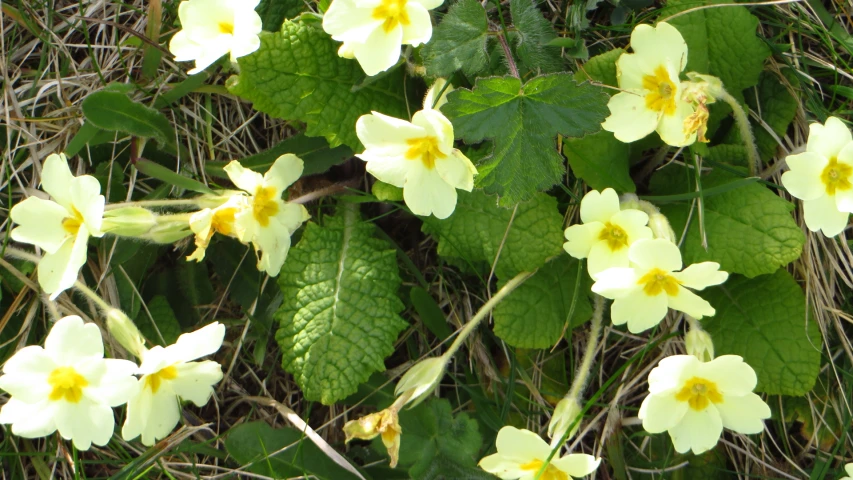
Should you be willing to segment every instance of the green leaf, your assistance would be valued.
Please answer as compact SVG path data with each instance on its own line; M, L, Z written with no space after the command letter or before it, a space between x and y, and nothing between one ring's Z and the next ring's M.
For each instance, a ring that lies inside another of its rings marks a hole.
M518 56L521 64L528 69L535 73L552 73L562 71L564 66L561 56L561 48L549 45L556 37L552 24L544 18L543 14L532 0L510 0L510 13L517 32L512 36L515 41L515 52Z
M156 295L146 305L148 313L141 309L138 314L135 323L145 338L157 345L166 346L174 344L181 332L181 326L178 320L166 297L161 295Z
M302 11L306 9L306 3L302 0L261 0L255 10L261 17L264 30L274 32L279 31L285 19L290 19L299 15Z
M424 60L424 65L429 76L444 77L450 75L454 72L461 69L465 75L472 77L483 70L487 66L488 20L485 10L478 0L461 0L451 6L439 25L435 29L431 40L423 47L421 54Z
M103 90L89 95L83 100L81 107L86 120L93 126L103 130L124 132L137 137L154 138L160 146L174 143L175 132L168 120L162 113L141 104L133 101L123 93Z
M413 479L436 478L434 469L431 465L436 457L443 456L446 462L461 467L474 467L478 459L478 454L482 444L482 439L476 421L463 413L453 416L450 402L445 399L432 399L414 408L400 412L400 425L405 433L402 437L399 462L400 466L411 466L409 471ZM441 474L448 475L445 470Z
M636 188L629 171L629 156L631 152L631 146L616 139L611 132L603 131L578 139L567 139L563 144L563 151L575 176L582 179L593 189L600 190L610 187L620 192L634 192Z
M190 262L182 260L173 271L175 275L180 296L184 302L189 304L195 312L194 319L181 319L184 326L190 326L196 319L201 318L198 309L203 309L214 300L214 293L207 264L203 262ZM173 297L172 301L176 301Z
M421 287L413 287L410 292L410 299L421 320L428 329L437 337L441 340L448 338L453 333L447 322L446 316L429 293Z
M417 480L494 480L498 478L475 466L464 466L457 463L442 451L431 458L430 462L426 464L419 464L410 470L410 478Z
M687 203L661 205L661 210L668 218L675 232L682 233L689 216L691 221L682 249L685 264L707 261L719 262L724 271L742 274L750 278L773 272L800 257L805 240L804 234L791 215L794 206L758 183L744 183L739 187L704 199L704 223L708 246L707 252L703 247L699 223L699 213L695 211L690 215L691 205ZM678 168L669 168L655 175L652 180L652 192L681 193L694 189L678 179L685 170ZM736 177L716 171L702 178L702 188L710 188L736 181Z
M562 255L556 259L548 263L496 307L494 311L495 334L511 346L522 348L550 348L567 332L591 318L592 309L587 295L591 284L584 270L579 268L580 262L566 255Z
M755 369L758 377L758 391L766 393L799 396L808 393L814 386L820 367L822 341L818 327L806 310L806 299L802 289L786 270L781 269L772 274L750 279L739 276L731 276L725 284L707 291L702 294L717 310L716 315L702 320L703 325L713 338L717 355L734 354L742 356L747 363Z
M252 473L274 478L316 478L320 480L344 480L357 479L358 477L332 461L313 443L298 430L291 428L274 429L264 422L256 421L239 425L229 430L225 439L225 447L231 457L241 465L251 465L246 470ZM275 453L283 449L281 453Z
M557 208L556 198L543 194L536 194L530 200L519 203L513 219L513 210L499 207L495 198L478 191L467 193L460 191L456 208L453 214L445 220L438 220L431 217L424 219L423 231L438 237L438 254L446 258L488 265L492 265L506 236L495 271L499 278L509 278L523 271L532 271L544 264L547 259L562 252L563 236L563 219Z
M241 159L240 162L243 167L265 174L278 157L287 153L291 153L301 158L304 163L303 177L323 173L333 166L352 158L353 154L352 150L342 145L331 149L324 138L312 137L298 134L288 138L266 151ZM223 178L227 178L224 168L230 161L209 161L203 166L207 174Z
M755 35L759 20L744 7L727 6L719 8L704 8L673 18L667 21L679 30L688 45L688 62L685 71L693 71L715 75L723 81L724 87L733 95L739 98L742 90L757 84L763 68L763 64L770 51L763 41ZM665 17L675 13L705 5L734 3L730 0L674 0L667 3L668 7L660 14Z
M597 87L590 85L578 85L569 74L558 73L537 77L522 85L521 80L513 77L478 79L473 90L458 89L448 95L449 102L441 109L452 122L457 136L471 144L493 139L494 147L493 154L478 166L477 185L490 193L498 193L502 205L511 205L530 198L535 192L547 189L560 181L565 171L562 157L555 147L555 136L559 134L569 137L578 137L601 130L600 125L609 112L606 106L608 97Z
M178 173L155 162L145 159L137 159L134 165L140 172L148 176L162 181L170 185L200 193L213 193L212 190L202 183L191 178L186 177Z
M308 222L299 245L291 249L278 279L285 299L275 317L281 322L276 337L283 353L282 367L294 375L307 400L317 400L329 405L351 394L374 372L385 370L384 359L394 351L393 344L398 334L407 324L398 316L404 307L395 294L401 283L396 262L396 251L386 242L373 237L375 226L360 220L353 204L344 204L340 214L324 218L324 227Z
M375 111L399 118L408 118L403 87L402 68L354 91L353 87L362 83L366 77L358 63L338 56L339 43L332 40L318 25L288 20L282 26L280 33L261 32L261 47L252 54L239 58L240 74L231 77L227 82L228 91L252 102L255 109L274 117L307 123L306 136L324 136L331 146L346 145L356 152L362 148L355 131L355 123L360 116Z
M607 85L617 87L618 83L616 75L616 61L626 51L620 48L617 48L591 58L583 66L575 75L575 80L579 82L590 80L599 82ZM605 92L615 94L617 91L605 90Z

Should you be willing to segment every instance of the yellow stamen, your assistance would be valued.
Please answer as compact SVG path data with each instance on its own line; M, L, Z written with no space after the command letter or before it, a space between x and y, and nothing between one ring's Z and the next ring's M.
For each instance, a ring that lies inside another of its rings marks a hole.
M82 389L88 386L88 381L72 367L58 367L52 371L48 377L47 382L52 388L48 398L52 401L56 401L64 398L67 401L71 403L78 403L82 397Z
M72 205L72 216L67 217L62 220L62 227L69 235L76 236L80 228L84 221L82 214Z
M168 366L154 373L145 376L144 388L150 388L153 393L157 393L163 380L174 380L177 376L177 370L175 366Z
M219 22L218 25L219 31L223 34L228 34L233 35L234 31L234 27L233 23L227 22Z
M436 159L443 159L448 156L440 151L438 145L438 138L431 136L409 139L406 142L410 147L403 156L409 160L415 160L420 159L427 169L434 169Z
M676 395L677 400L683 402L688 402L690 408L696 411L701 411L708 407L709 403L719 404L724 402L723 396L719 392L715 383L705 379L697 377L693 377L685 382L684 386Z
M383 0L379 6L375 7L372 13L373 18L379 20L384 20L382 27L385 32L389 33L399 25L408 26L410 23L410 19L406 10L407 0Z
M215 211L211 219L211 231L215 231L225 235L230 235L233 230L237 208L233 207L222 208Z
M648 109L663 113L668 116L674 115L676 111L676 102L675 93L677 88L664 65L660 65L654 71L654 75L645 75L642 80L643 88L648 91L645 97L645 104Z
M275 188L271 186L266 187L258 186L252 200L253 215L257 222L263 227L269 226L269 218L274 216L279 212L279 207L275 193Z
M560 470L550 463L539 478L542 480L569 480L569 475ZM544 462L538 459L519 465L522 470L533 472L538 472L541 468Z
M845 191L851 189L853 185L850 180L850 177L853 172L853 167L847 164L838 162L837 158L832 157L820 176L821 180L825 186L827 195L835 195L838 190Z
M615 225L609 222L606 222L604 228L600 233L597 239L606 241L611 251L617 251L628 246L628 236L624 229L617 225Z
M643 291L649 296L656 296L665 291L667 295L674 296L678 294L679 282L673 276L658 268L655 268L650 270L638 280L637 285L643 285Z

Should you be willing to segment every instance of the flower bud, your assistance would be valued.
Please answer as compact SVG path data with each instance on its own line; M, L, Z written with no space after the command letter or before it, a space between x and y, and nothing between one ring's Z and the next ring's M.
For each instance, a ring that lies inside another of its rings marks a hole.
M102 232L120 236L138 237L149 231L157 222L155 214L147 209L139 207L126 207L117 209L105 211L102 224Z
M193 234L188 223L172 222L157 224L146 233L138 236L138 238L162 244L170 244L188 236Z
M564 398L557 404L548 427L548 434L554 443L560 441L565 433L574 422L575 424L567 438L573 437L578 431L580 424L580 416L582 409L578 402L574 399L568 398Z
M685 336L685 344L687 353L696 357L701 361L708 362L714 359L714 347L712 338L706 331L696 328L691 328Z
M107 319L106 324L109 332L117 342L128 351L138 358L142 358L143 353L146 351L143 338L138 329L125 313L117 309L110 309L107 313Z
M677 245L678 241L676 236L666 216L658 212L650 215L648 225L652 232L655 238L663 238Z
M370 440L381 434L381 439L387 450L390 458L390 466L393 468L397 465L402 432L397 411L393 407L388 409L365 416L356 420L349 421L344 425L343 430L346 436L345 441L347 443L353 439Z
M395 389L395 395L399 396L407 392L411 392L409 398L406 402L410 407L414 407L425 399L437 386L444 374L447 361L443 356L426 359L412 366L403 376L398 383Z
M694 72L688 72L687 75L690 80L685 86L684 91L685 99L689 101L697 101L701 98L702 103L714 103L716 99L720 98L723 94L724 90L722 82L718 77Z
M447 85L448 82L443 78L437 78L426 94L424 100L423 105L424 109L430 109L439 110L443 105L447 103L447 95L454 90L453 85ZM436 99L440 92L441 96Z

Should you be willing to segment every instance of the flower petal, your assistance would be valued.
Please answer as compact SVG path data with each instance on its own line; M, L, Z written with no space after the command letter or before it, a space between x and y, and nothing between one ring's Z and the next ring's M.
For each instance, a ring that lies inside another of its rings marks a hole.
M410 171L403 189L404 202L415 215L424 216L434 215L439 219L444 219L450 216L455 209L457 198L457 190L443 180L435 169L428 169L421 166L416 166Z
M675 272L671 274L683 285L695 290L702 290L707 287L724 283L728 277L728 273L719 270L720 266L717 262L702 262L697 264L692 264L680 272Z
M12 397L0 410L0 424L12 424L12 433L23 438L35 438L47 436L55 432L56 428L54 417L56 402L46 401L30 404Z
M305 222L310 219L310 215L304 205L292 203L284 203L274 218L284 226L291 234L301 226Z
M661 394L682 388L685 381L689 378L694 376L701 362L694 355L673 355L663 358L654 369L650 372L648 379L650 394Z
M386 156L379 154L375 154L370 149L363 153L355 155L366 162L366 170L379 180L397 187L402 188L405 184L406 178L409 172L415 164L411 161L407 160L401 156Z
M359 139L372 155L393 156L402 156L410 147L405 143L410 139L426 136L426 130L407 121L388 116L377 112L371 114L361 115L356 124L356 132Z
M301 176L304 169L304 163L302 159L292 154L286 154L278 157L270 168L263 177L265 185L274 187L280 195L284 190L298 180Z
M637 283L637 277L634 268L612 268L596 274L596 281L592 287L592 291L610 299L615 299L624 298L642 290Z
M373 17L372 8L360 8L351 0L334 0L323 16L322 25L325 32L329 34L337 41L349 41L360 42L374 30L381 27L382 21Z
M662 140L669 145L679 147L691 145L696 141L697 133L694 131L689 133L685 131L684 123L687 118L694 113L695 108L692 104L680 99L676 101L676 110L671 116L664 113L661 117L656 129ZM676 95L681 96L681 86L676 88Z
M139 382L134 375L138 369L137 365L131 361L116 359L105 359L103 362L105 370L97 385L91 385L84 390L84 394L94 401L105 404L111 407L116 407L124 404L135 395L140 387Z
M614 300L611 309L611 317L614 325L628 324L628 330L632 333L640 333L658 325L665 316L668 310L667 301L667 295L663 294L655 295L647 295L642 289L638 289L628 296Z
M509 459L499 453L495 453L481 459L477 465L485 471L494 475L503 480L515 480L525 475L529 474L529 471L521 468L522 463L513 459Z
M678 291L676 295L666 295L668 306L674 310L683 312L692 317L699 319L705 316L714 316L715 310L710 303L684 287L679 286Z
M564 244L564 249L573 257L580 259L586 258L589 254L593 245L599 241L598 238L604 226L602 222L589 222L589 223L570 225L564 232L564 237L568 240Z
M224 167L224 170L235 186L253 195L257 189L259 187L263 186L264 180L263 176L259 173L243 167L238 161L234 160Z
M152 394L146 398L150 403L147 411L148 415L143 418L143 428L141 434L141 442L147 446L151 446L157 441L168 436L179 422L181 417L180 412L180 408L177 397L169 385L161 384L161 387L156 394Z
M409 17L410 23L402 27L402 44L411 45L416 47L429 41L432 35L432 22L428 10L422 5L415 1L406 2L405 10Z
M223 374L219 363L214 361L204 361L202 362L192 362L181 364L176 366L177 372L176 378L171 381L171 386L174 391L181 399L189 401L200 407L205 405L213 394L213 386L223 378Z
M824 235L828 237L834 237L843 231L847 226L849 217L849 213L839 211L835 202L834 196L825 195L813 200L807 200L803 201L804 216L807 227L813 232L821 230Z
M66 316L56 322L49 332L45 342L45 351L58 366L69 366L85 360L103 358L104 352L100 329L93 323L86 323L78 316Z
M584 224L592 222L600 222L605 223L620 212L619 198L615 191L611 188L607 188L600 192L593 190L587 193L582 200L580 207L580 214L581 220Z
M520 429L510 426L504 426L498 433L496 440L496 446L498 454L509 459L517 460L521 463L526 463L535 459L543 460L548 457L551 449L545 441L538 435L528 430Z
M644 429L650 433L659 433L670 430L680 423L687 412L689 407L687 402L678 401L672 393L658 395L650 394L643 400L638 416L642 420Z
M57 296L65 290L72 287L77 278L80 268L85 264L87 255L87 244L89 233L85 226L81 226L78 230L76 237L68 238L64 244L53 254L45 254L38 265L38 281L44 291L50 295L50 300L55 300Z
M665 22L659 22L655 28L645 24L641 24L635 27L631 35L630 44L633 51L650 63L657 63L662 60L672 62L677 68L677 72L683 71L687 63L688 47L680 32L676 28Z
M11 238L15 241L35 245L42 249L49 254L56 253L63 244L69 237L69 233L63 228L62 221L69 217L69 212L63 207L55 202L34 197L30 197L13 206L9 214L12 221L19 225L11 231Z
M224 325L218 322L214 322L191 333L185 333L179 336L175 344L166 347L165 355L175 362L188 362L215 353L220 349L223 342L226 330Z
M808 137L806 151L817 153L828 159L838 156L842 149L853 140L850 131L843 121L835 117L829 117L824 125L817 123L810 124L810 132Z
M631 262L641 267L645 270L655 268L670 272L681 270L682 266L682 260L680 251L676 245L665 239L642 239L631 245L629 251L629 257Z
M100 185L97 179L88 175L73 178L70 188L70 196L73 205L82 216L85 224L89 231L90 235L99 236L104 213L105 197L100 194Z
M75 447L80 450L88 450L93 443L100 446L106 445L111 437L115 426L115 422L112 409L105 405L93 402L84 396L78 403L72 403L63 401L57 402L55 421L60 434L65 440L72 440Z
M436 170L443 180L454 188L470 192L473 188L474 183L473 178L478 173L476 168L473 164L462 152L457 149L453 149L450 155L444 159L437 160L435 164Z
M722 419L723 426L736 432L744 434L756 434L761 433L764 429L764 420L771 417L771 412L769 406L757 395L752 392L742 397L726 396L724 402L715 405Z
M572 478L580 478L590 474L596 470L602 460L587 454L570 454L562 457L551 462L555 467L569 475Z
M273 277L278 275L289 251L291 244L291 232L274 217L271 217L267 226L259 229L258 230L252 241L256 251L262 252L257 264L258 270L264 272Z
M685 453L690 450L697 455L709 450L717 444L722 433L722 421L717 409L713 408L698 411L688 408L681 422L669 431L675 450L680 453Z
M399 26L386 33L383 28L376 28L365 38L363 43L353 45L353 53L366 75L373 76L394 66L399 59L401 51L402 33L402 28Z
M708 379L716 384L718 391L728 399L728 395L743 396L752 392L757 384L757 377L755 371L738 355L722 355L709 362L697 364L696 376Z
M658 112L646 107L645 98L639 91L617 93L609 100L608 107L611 113L602 124L603 129L613 133L615 138L625 143L630 143L642 139L654 131L658 125Z
M58 203L70 211L71 201L71 196L70 192L71 184L74 178L67 161L65 154L51 154L45 159L42 170L41 177L42 189L50 195Z
M610 247L607 241L597 241L592 246L587 263L588 271L591 278L596 279L599 273L612 268L627 268L629 265L628 248L624 247L618 249L614 251Z
M820 177L828 162L826 158L814 152L806 152L799 154L786 157L786 161L790 170L782 174L781 179L783 185L792 196L801 200L812 200L826 194L826 188Z

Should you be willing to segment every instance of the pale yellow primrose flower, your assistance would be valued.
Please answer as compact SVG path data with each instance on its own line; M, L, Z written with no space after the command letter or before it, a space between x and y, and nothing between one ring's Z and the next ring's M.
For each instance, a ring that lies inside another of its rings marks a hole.
M132 375L137 367L133 362L114 359L104 359L104 350L100 331L94 323L85 324L79 316L68 316L57 321L47 336L44 346L27 346L18 351L5 363L0 381L0 388L10 393L12 397L0 410L0 424L12 424L11 430L13 434L26 438L44 437L58 430L63 439L71 440L78 450L88 450L92 444L105 446L112 436L115 424L112 408L126 403L137 391L137 379Z
M373 76L394 66L400 57L401 45L418 46L429 41L432 34L432 26L429 10L436 8L442 4L444 0L334 0L323 18L323 28L335 40L344 42L338 53L343 58L355 58L368 76Z
M168 48L175 56L175 61L195 61L195 67L188 72L191 76L200 72L215 62L224 55L230 53L231 61L254 52L260 47L259 33L262 29L262 20L255 10L260 0L190 0L179 3L178 13L182 29L174 35Z
M367 415L356 420L349 421L344 425L343 430L346 436L345 443L347 443L353 439L371 440L377 436L381 436L381 439L388 453L390 460L389 466L392 468L396 467L399 459L399 451L401 443L402 428L399 424L398 410L394 408L389 408L378 412Z
M356 156L367 162L366 170L383 182L402 188L405 203L415 215L425 216L434 215L440 219L448 218L455 209L458 189L470 192L473 188L473 178L477 173L476 168L464 154L454 147L454 134L452 124L442 113L424 104L424 109L415 113L411 122L390 117L377 112L361 116L356 123L356 133L366 149ZM431 101L434 94L428 93L426 99Z
M42 249L45 253L38 266L38 282L52 301L63 291L74 285L80 268L85 264L87 255L87 244L89 236L100 237L104 234L101 230L104 213L105 199L100 193L100 184L94 177L87 175L73 177L64 154L52 154L45 160L42 171L42 189L52 197L53 201L30 197L15 205L10 212L10 218L20 226L11 231L11 238L16 241L35 245Z
M844 468L845 470L846 476L838 480L853 480L853 463L847 463Z
M621 55L616 62L618 85L623 91L613 96L608 103L611 114L602 125L603 129L612 132L618 140L628 143L639 140L656 130L664 142L673 146L686 146L695 142L696 132L685 132L685 120L694 113L694 105L682 98L683 86L679 76L687 64L687 45L678 30L663 21L656 26L639 25L633 30L630 44L634 53Z
M478 465L485 471L497 476L503 480L533 480L540 469L550 454L551 448L539 435L527 430L518 429L511 426L505 426L498 433L496 440L497 453L483 458ZM583 477L590 474L598 468L601 460L587 454L571 454L558 458L554 458L546 468L539 480L564 480Z
M702 290L706 287L723 283L729 274L719 270L719 263L705 262L691 265L683 270L681 254L677 246L664 239L645 239L636 241L628 250L630 267L618 267L605 270L597 275L592 291L614 301L611 308L611 318L614 325L627 324L630 332L639 333L655 326L664 318L669 308L683 312L697 319L715 314L715 310L708 302L687 289Z
M807 227L813 232L820 230L826 237L834 237L843 231L847 226L849 215L853 210L853 139L849 130L843 122L835 117L829 117L824 125L817 123L811 124L805 152L787 157L786 161L790 169L782 175L781 182L791 195L803 201L804 216Z
M261 253L256 267L271 276L277 276L285 260L291 244L291 234L311 217L304 206L285 202L281 199L283 191L301 176L304 167L303 160L292 154L286 154L277 158L268 171L263 175L245 168L237 161L230 162L224 170L235 185L248 193L247 203L249 207L236 212L233 224L235 235L243 243L252 243L256 251Z
M759 434L764 428L763 420L771 416L770 408L759 396L753 393L758 381L754 370L737 355L723 355L705 364L692 355L675 355L663 359L649 374L649 394L643 402L639 412L645 430L651 433L668 432L678 453L685 453L690 450L697 455L714 448L725 428L744 434Z
M199 262L204 259L206 250L215 232L227 236L236 237L235 223L237 214L251 208L246 195L239 193L228 197L225 203L214 208L206 208L192 214L189 220L189 225L195 236L195 251L187 257L188 261L194 260Z
M607 188L600 193L594 190L587 193L581 201L580 209L581 225L572 225L565 230L564 235L567 241L563 244L566 252L577 259L588 258L588 271L592 278L608 268L629 266L628 249L636 240L653 238L653 232L647 225L649 217L646 213L635 209L627 209L621 210L618 196L612 188Z
M122 429L122 437L126 440L131 440L141 435L143 445L151 446L158 440L168 436L180 420L180 400L190 401L198 406L204 406L213 394L212 386L221 380L223 376L220 364L210 360L198 362L193 360L215 353L221 347L225 333L225 325L215 322L193 332L181 335L174 344L167 347L157 346L143 353L142 362L136 373L140 374L138 393L128 401L126 419Z

